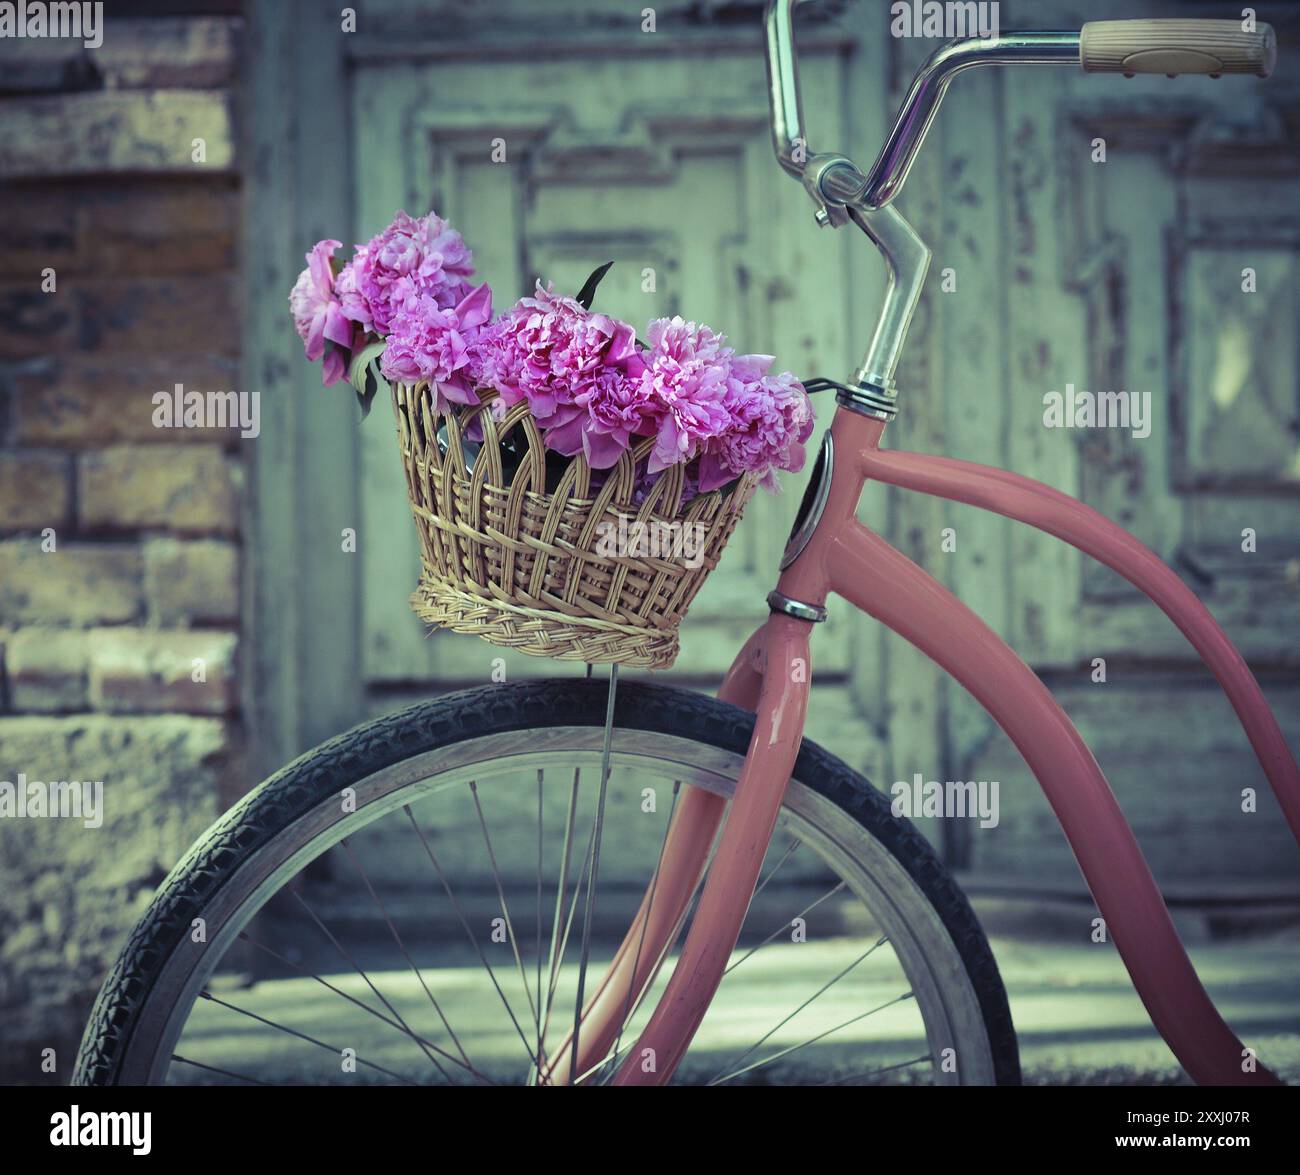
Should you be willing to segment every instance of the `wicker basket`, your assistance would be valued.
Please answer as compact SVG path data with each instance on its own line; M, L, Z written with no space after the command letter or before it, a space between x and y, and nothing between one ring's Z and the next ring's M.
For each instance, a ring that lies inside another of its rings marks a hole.
M640 503L633 502L637 463L648 455L651 439L635 444L600 481L581 455L567 460L557 478L552 452L550 480L541 434L525 403L512 406L499 421L488 407L497 393L482 390L482 405L437 413L428 384L394 385L392 392L409 497L420 540L423 575L410 603L423 620L535 656L663 669L677 658L679 624L709 571L715 566L757 482L752 475L682 504L683 466L672 466L658 478ZM683 558L681 546L667 552L663 543L648 554L609 553L611 533L600 524L623 528L620 535L692 535L696 540ZM503 442L519 456L513 475L504 468Z

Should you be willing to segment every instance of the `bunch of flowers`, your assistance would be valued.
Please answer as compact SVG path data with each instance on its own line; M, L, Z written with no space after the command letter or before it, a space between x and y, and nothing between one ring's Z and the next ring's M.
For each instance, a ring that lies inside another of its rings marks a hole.
M652 320L641 344L629 324L589 308L599 270L577 299L540 285L493 320L488 284L471 286L472 258L461 237L433 212L417 220L400 211L391 226L362 246L344 266L333 257L339 241L318 242L290 296L291 310L308 359L322 361L326 386L348 377L353 365L382 346L379 369L386 380L411 384L428 382L440 412L479 402L479 389L496 389L505 408L525 400L548 449L567 457L582 452L593 470L609 469L636 441L653 437L645 478L682 462L692 490L707 493L751 472L775 490L777 470L800 470L814 417L803 385L790 373L771 374L772 355L739 355L710 327L677 317Z

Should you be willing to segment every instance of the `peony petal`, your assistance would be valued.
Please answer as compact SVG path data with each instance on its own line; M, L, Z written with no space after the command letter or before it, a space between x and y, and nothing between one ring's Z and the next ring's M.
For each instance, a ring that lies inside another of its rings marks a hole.
M352 324L343 314L337 301L332 301L326 305L323 332L324 338L343 347L350 346L353 336Z
M606 361L612 364L623 364L630 358L636 357L637 353L635 345L635 330L630 324L617 320L612 320L614 328L606 354Z
M723 464L719 456L711 452L706 452L700 456L699 467L699 492L705 493L718 488L735 479L737 475Z
M415 384L422 378L421 373L413 355L404 349L391 346L381 354L380 363L381 374L391 382Z
M305 354L307 359L313 362L321 358L325 348L325 337L324 333L325 317L325 310L318 310L311 321L305 341Z
M756 381L765 375L775 360L774 356L768 355L755 354L751 355L736 356L731 359L732 374L747 382L752 382Z
M627 432L600 433L589 430L582 430L582 448L592 469L605 469L615 465L622 454L628 448L629 436Z
M324 296L329 296L333 287L333 274L329 263L334 250L341 247L341 241L326 239L318 242L306 256L312 279L319 292Z
M671 417L666 419L650 455L647 472L658 472L670 465L679 463L685 458L681 442L681 435L675 421Z
M463 377L459 377L444 381L439 381L437 385L439 392L452 402L463 404L479 404L479 398L474 388Z
M346 369L345 352L337 347L330 347L324 359L322 374L322 384L326 387L345 379Z
M584 419L579 416L546 430L544 439L547 447L565 456L573 456L585 448L585 440Z
M486 281L467 295L456 305L455 314L463 330L479 326L489 321L492 315L491 302L492 292Z
M558 411L558 406L553 394L535 387L528 392L529 407L534 416L543 427L548 427L553 423L552 419Z

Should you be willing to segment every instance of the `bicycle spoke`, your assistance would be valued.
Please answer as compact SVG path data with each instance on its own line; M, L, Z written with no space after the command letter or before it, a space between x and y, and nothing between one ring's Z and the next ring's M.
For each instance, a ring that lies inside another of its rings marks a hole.
M199 993L202 998L252 1019L269 1027L274 1028L296 1038L303 1040L327 1051L337 1057L342 1055L343 1050L327 1044L313 1037L221 999L205 990ZM412 1080L365 1059L358 1055L356 1062L407 1084L414 1085L420 1084Z
M548 979L541 1030L541 1036L544 1043L548 1031L554 996L564 952L567 946L568 925L571 924L573 910L576 909L577 893L575 889L574 903L564 929L564 942L560 942L562 919L567 893L573 834L575 829L577 802L580 786L580 768L575 768L566 820L561 861L561 870L556 889L556 899L548 961ZM580 890L581 877L578 884Z
M512 950L536 1030L540 1033L540 1019L538 1008L534 1003L508 908L501 877L480 801L476 781L470 780L469 785L487 850L495 884ZM529 1053L535 1064L539 1058L530 1048Z
M587 888L587 895L584 910L584 923L574 1016L574 1027L571 1050L570 1083L575 1078L578 1064L580 1034L586 975L589 959L591 931L593 922L603 825L611 760L613 718L618 679L618 664L614 662L611 666L607 695L607 705L602 752L601 775Z
M669 833L680 792L681 782L674 780L672 797L656 864L650 885L645 917L642 924L628 985L628 995L624 1013L613 1046L613 1057L618 1055L623 1032L632 1015L637 973L641 956L653 909Z
M600 1061L594 1064L579 1077L576 1084L581 1084L594 1075L600 1075L602 1079L595 1084L606 1085L617 1070L619 1060L634 1048L636 1040L621 1048L617 1048ZM608 1073L601 1072L608 1069Z
M779 870L785 863L802 844L800 840L795 838L765 877L764 876L755 888L751 901L760 895Z
M877 942L850 964L831 979L827 983L774 1026L748 1049L728 1064L735 1065L743 1061L763 1044L775 1033L818 998L847 975L888 940L888 936L882 936ZM708 1084L713 1084L719 1074L727 1071L728 1066L724 1067Z
M780 925L763 940L748 951L738 960L727 967L723 974L724 978L761 949L773 941L789 927L790 923L786 922ZM842 881L795 915L796 919L803 918L815 908L844 889L847 883Z
M381 992L363 969L326 926L310 907L300 893L295 890L291 893L343 958L348 962L381 1002L405 1029L412 1039L421 1049L430 1062L434 1064L450 1084L450 1079L434 1057L430 1046L425 1045L420 1037L412 1031L402 1016Z
M260 1086L278 1085L282 1083L266 1082L246 1075L240 1074L213 1066L207 1065L173 1053L170 1059L174 1062L185 1064L202 1070Z
M439 1017L461 1056L466 1067L475 1071L465 1050L420 970L411 956L388 912L362 864L353 851L346 836L340 843L353 866L362 878L363 882L380 912L397 946Z
M543 1026L543 1036L549 1032L549 1015L554 1009L554 992L558 984L559 973L562 968L578 907L582 898L584 882L588 879L588 867L594 846L595 828L594 822L592 828L588 835L588 844L582 856L583 865L579 871L573 894L564 923L559 944L559 953L556 967L553 973L550 996L552 1005L548 1012L548 1019Z
M567 891L569 871L571 862L572 838L576 823L577 802L580 788L581 768L575 768L572 783L563 841L560 876L557 883L556 900L548 962L548 982L541 1031L543 1046L548 1031L553 999L564 950L567 945L567 926L565 933L565 944L559 944L561 916ZM585 668L585 679L591 680L593 667L589 662Z
M532 1056L531 1046L491 966L482 950L479 940L471 928L439 862L427 838L415 818L409 804L405 804L404 809L432 864L460 922L489 977L527 1053Z
M909 991L801 1042L790 1046L742 1068L710 1081L708 1085L719 1085L747 1073L770 1064L853 1024L857 1023L886 1008L912 997L914 993Z
M300 966L282 954L244 932L240 932L238 938L259 949L304 977L313 979L331 992L352 1003L400 1033L425 1044L437 1051L445 1060L469 1072L478 1079L488 1084L496 1084L472 1066L463 1063L429 1040L387 1017L383 1013L332 984L321 976Z
M930 1055L926 1054L908 1061L863 1072L850 1075L846 1077L831 1079L818 1084L822 1086L838 1085L907 1068L917 1064L934 1061Z

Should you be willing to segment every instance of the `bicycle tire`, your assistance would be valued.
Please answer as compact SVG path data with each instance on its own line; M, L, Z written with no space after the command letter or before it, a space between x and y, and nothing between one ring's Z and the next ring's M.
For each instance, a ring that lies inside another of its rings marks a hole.
M309 751L273 775L220 818L175 867L132 932L100 990L81 1043L72 1083L92 1085L142 1082L141 1065L131 1054L143 1020L166 1012L153 996L161 973L188 938L193 923L249 861L276 836L351 783L419 755L490 736L563 727L603 727L607 686L600 680L551 679L473 689L427 701L364 724ZM857 772L807 738L799 751L793 778L845 813L892 856L917 886L949 936L979 1006L997 1084L1017 1084L1020 1079L1017 1041L1003 983L985 934L963 892L928 843L907 820L893 816L888 799ZM624 682L617 690L615 730L684 738L743 758L753 729L753 714L698 693L659 685Z

